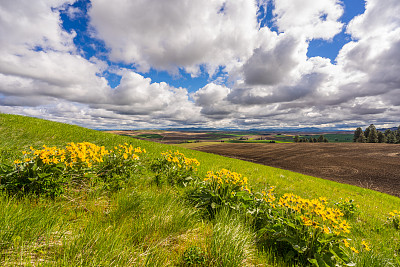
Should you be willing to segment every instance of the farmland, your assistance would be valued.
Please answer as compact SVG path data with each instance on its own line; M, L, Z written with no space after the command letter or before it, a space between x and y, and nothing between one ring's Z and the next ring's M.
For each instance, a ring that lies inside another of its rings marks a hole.
M213 142L217 143L221 142L234 143L292 143L295 135L306 138L317 138L321 135L325 136L329 142L352 142L353 134L348 132L327 133L323 132L318 133L298 132L286 132L252 131L207 131L203 130L193 131L171 130L115 130L106 132L120 135L133 137L139 139L152 141L167 144L180 144L184 147L195 147L203 144L196 144L194 143Z
M386 144L370 144L348 143L327 144L293 143L291 144L223 144L203 146L196 147L197 150L253 162L270 166L284 169L322 178L375 190L400 197L400 145Z

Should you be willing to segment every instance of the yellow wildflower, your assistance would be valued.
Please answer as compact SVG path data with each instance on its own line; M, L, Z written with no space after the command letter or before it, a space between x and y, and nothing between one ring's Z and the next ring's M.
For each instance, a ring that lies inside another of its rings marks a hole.
M352 252L353 251L355 253L359 253L359 252L356 248L352 247L350 248Z
M372 250L371 249L369 245L366 241L362 241L361 244L363 248L364 249L368 251Z

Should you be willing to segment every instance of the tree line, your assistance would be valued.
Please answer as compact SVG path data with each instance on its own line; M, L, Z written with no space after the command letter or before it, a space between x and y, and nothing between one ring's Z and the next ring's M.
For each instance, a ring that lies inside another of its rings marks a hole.
M353 142L364 143L391 143L396 144L400 143L400 124L397 129L397 130L392 131L391 129L387 129L383 132L377 130L375 126L372 123L370 126L365 129L365 131L363 131L361 127L359 127L355 130L353 138Z
M298 143L299 142L308 142L313 143L322 142L326 143L329 142L327 138L325 136L321 135L317 138L313 137L305 138L307 137L302 137L300 138L297 134L294 138L294 142Z

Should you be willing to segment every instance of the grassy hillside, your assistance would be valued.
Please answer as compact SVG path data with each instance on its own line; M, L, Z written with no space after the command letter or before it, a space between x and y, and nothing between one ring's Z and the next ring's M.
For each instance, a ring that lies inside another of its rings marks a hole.
M1 264L11 266L22 264L29 265L77 265L152 266L189 266L187 257L205 254L207 265L216 266L218 262L226 262L226 266L258 265L269 266L290 266L295 263L285 263L282 255L272 248L260 248L255 241L255 234L243 218L228 214L220 214L211 220L205 219L201 212L185 200L186 188L165 185L158 186L154 181L154 173L147 170L132 177L132 182L119 191L109 191L97 188L86 188L82 190L71 190L53 200L42 197L15 198L3 192L0 205ZM247 177L254 191L261 190L273 185L279 194L293 193L304 198L326 197L331 203L342 201L347 198L352 199L358 206L356 215L348 219L352 226L350 237L357 245L366 239L373 249L369 252L351 254L352 261L361 266L397 266L399 262L396 256L400 248L400 232L387 223L388 212L400 209L400 199L395 197L369 190L333 182L292 172L210 154L179 148L187 157L195 158L201 163L198 169L198 175L205 178L207 171L215 171L225 168L242 174ZM70 125L19 116L0 114L0 163L10 164L31 146L38 148L43 145L54 146L64 146L69 142L90 142L108 147L126 143L146 148L149 160L156 158L164 151L177 149L177 147L143 141L128 137L114 135Z

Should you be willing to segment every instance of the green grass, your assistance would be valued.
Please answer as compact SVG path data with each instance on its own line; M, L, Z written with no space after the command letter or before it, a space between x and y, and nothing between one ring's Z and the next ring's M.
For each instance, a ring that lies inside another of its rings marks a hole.
M353 134L326 134L325 136L328 140L330 142L353 142Z
M353 142L353 134L324 134L324 135L330 143L343 143L343 142L347 143L349 142ZM312 137L318 139L319 135L303 135L299 137L305 137L307 138Z
M285 142L290 142L290 143L294 142L294 136L292 135L274 135L274 140Z
M234 217L218 217L213 221L204 220L195 208L183 200L184 189L155 186L151 173L144 173L135 178L132 186L115 193L96 191L68 192L55 200L27 197L19 200L6 195L0 195L0 265L9 266L24 265L65 266L179 266L184 251L191 246L199 246L207 255L207 265L211 266L219 260L231 262L233 266L265 264L263 266L292 266L272 252L257 250L254 238L244 222ZM270 185L276 185L278 193L291 192L306 198L326 197L333 203L345 198L353 199L359 206L360 213L356 217L349 220L352 225L352 239L359 243L364 239L370 242L373 249L370 253L355 255L353 259L359 266L397 266L395 255L400 250L400 233L386 224L386 217L391 210L400 209L400 199L389 195L279 169L215 155L181 148L178 149L189 157L197 158L200 162L199 172L202 177L210 170L215 171L224 168L241 173L249 178L250 185L255 189L262 189ZM151 158L166 150L176 150L177 146L170 146L92 130L70 125L21 116L0 114L0 162L9 164L31 145L36 148L45 144L63 146L68 142L77 142L86 141L109 147L125 142L146 148ZM227 254L226 249L237 252L225 259Z
M282 141L272 140L230 140L226 142L229 143L293 143L291 142Z
M174 146L190 149L192 149L198 147L210 145L221 144L221 142L219 141L213 141L207 142L208 141L204 142L190 142L186 143L174 144Z
M135 137L143 138L152 139L162 139L163 137L162 135L156 134L142 134L134 136Z

